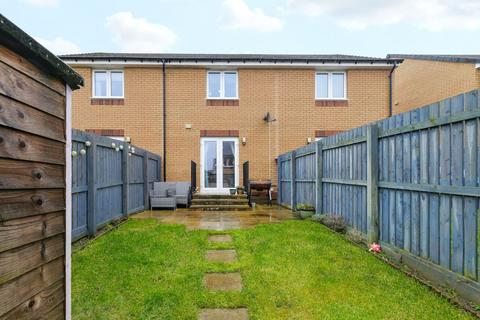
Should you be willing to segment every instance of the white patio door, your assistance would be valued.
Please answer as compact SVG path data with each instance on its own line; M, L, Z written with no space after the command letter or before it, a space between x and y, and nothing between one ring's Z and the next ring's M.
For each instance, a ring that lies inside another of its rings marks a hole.
M237 138L201 138L200 173L200 177L201 181L200 185L202 193L223 194L229 194L229 189L234 188L239 185L239 166L238 155L239 151Z

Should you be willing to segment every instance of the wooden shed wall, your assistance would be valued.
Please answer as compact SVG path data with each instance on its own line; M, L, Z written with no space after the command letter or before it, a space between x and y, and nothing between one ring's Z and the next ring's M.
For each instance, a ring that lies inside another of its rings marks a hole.
M63 82L49 75L12 51L0 45L0 319L29 319L34 318L61 319L65 317L65 141L66 90Z

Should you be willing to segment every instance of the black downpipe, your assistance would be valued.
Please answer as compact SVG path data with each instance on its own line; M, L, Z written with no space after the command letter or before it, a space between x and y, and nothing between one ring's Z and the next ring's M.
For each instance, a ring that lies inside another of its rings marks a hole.
M162 73L163 89L163 181L167 181L166 172L166 119L166 68L166 63L164 59L162 62L162 67L163 75Z
M389 116L390 118L393 114L393 73L397 66L396 62L394 62L393 66L389 74Z

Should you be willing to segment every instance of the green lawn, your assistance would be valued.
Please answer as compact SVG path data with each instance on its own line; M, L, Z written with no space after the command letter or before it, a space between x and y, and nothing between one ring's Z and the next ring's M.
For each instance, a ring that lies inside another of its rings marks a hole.
M72 305L74 319L196 319L200 307L248 307L251 319L470 319L469 315L454 307L422 285L418 283L318 224L310 221L290 221L274 225L261 225L253 229L230 232L235 240L233 244L216 247L236 247L240 261L231 265L217 265L205 263L204 256L206 249L211 248L207 240L208 231L186 231L183 226L161 225L153 220L130 220L119 228L94 241L86 248L75 253L73 257ZM238 270L242 273L245 289L240 293L209 293L202 286L203 273L209 271L229 271Z

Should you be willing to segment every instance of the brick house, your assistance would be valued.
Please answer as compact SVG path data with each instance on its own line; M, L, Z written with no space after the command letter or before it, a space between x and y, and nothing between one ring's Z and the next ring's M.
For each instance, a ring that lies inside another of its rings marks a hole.
M93 53L61 56L85 79L85 87L73 94L73 127L115 137L130 139L132 143L162 155L165 161L165 176L168 181L191 181L191 160L198 164L197 179L202 191L223 192L242 183L242 163L249 161L250 179L276 179L276 156L284 152L328 135L389 116L389 76L393 65L402 60L336 55L233 55L213 54L115 54Z
M393 74L393 113L396 114L426 105L469 91L480 88L480 55L411 55L391 54L386 57L394 59L404 59L404 62L396 68Z

